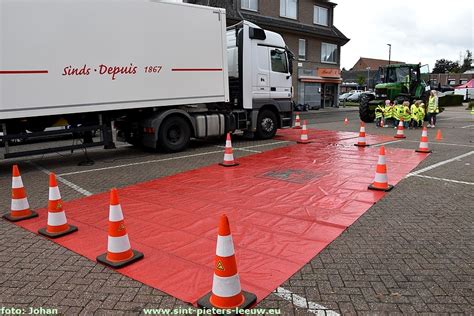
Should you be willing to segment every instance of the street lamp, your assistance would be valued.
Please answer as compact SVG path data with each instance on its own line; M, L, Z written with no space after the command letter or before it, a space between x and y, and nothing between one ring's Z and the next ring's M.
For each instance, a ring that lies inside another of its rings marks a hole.
M368 88L370 79L369 74L369 72L371 68L369 67L366 68L367 72L367 82L365 91L366 90L367 92Z
M388 63L390 66L391 56L391 44L387 44L389 47L389 58Z

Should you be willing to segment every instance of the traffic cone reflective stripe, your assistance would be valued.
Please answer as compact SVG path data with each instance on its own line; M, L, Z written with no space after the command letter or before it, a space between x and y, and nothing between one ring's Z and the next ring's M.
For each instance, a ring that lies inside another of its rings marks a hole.
M397 127L397 131L395 136L393 137L398 138L406 138L406 136L404 134L404 130L403 119L400 119L399 123Z
M380 149L374 182L367 188L374 190L389 191L394 187L392 185L388 184L387 169L386 165L385 150L384 146L381 146Z
M294 127L292 128L295 129L301 129L301 125L300 120L299 112L296 112L295 123Z
M347 116L344 120L344 124L347 125L349 122Z
M108 228L108 234L107 253L101 255L97 257L97 261L112 267L115 268L121 268L145 257L142 253L132 249L127 232L124 220L122 209L118 197L117 189L112 189L110 193L109 219Z
M365 125L362 121L360 124L360 130L359 134L358 141L355 145L354 143L355 146L364 147L368 146L368 144L366 142Z
M226 167L237 166L238 164L234 159L230 133L227 133L226 143L225 147L224 158L223 162L219 164Z
M24 187L20 173L17 165L13 165L12 170L12 181L11 202L10 213L2 217L8 220L14 222L31 218L39 216L36 212L30 210L29 202L28 201L26 191Z
M300 136L300 140L296 143L305 144L309 143L308 137L307 124L306 120L305 119L303 122L303 125Z
M419 147L416 151L416 152L425 153L431 153L431 150L429 150L428 145L428 132L426 127L424 125L422 132L422 134Z
M54 173L50 173L49 182L48 216L47 223L47 227L39 229L39 233L46 236L51 238L55 238L60 237L78 230L77 227L67 224L67 219L65 213L63 209L63 204L57 182L56 177Z
M238 273L233 242L230 230L228 219L225 215L221 215L219 225L214 270L212 290L198 301L198 306L211 309L213 308L228 309L233 309L237 307L243 309L251 307L256 301L256 295L241 290L240 278Z

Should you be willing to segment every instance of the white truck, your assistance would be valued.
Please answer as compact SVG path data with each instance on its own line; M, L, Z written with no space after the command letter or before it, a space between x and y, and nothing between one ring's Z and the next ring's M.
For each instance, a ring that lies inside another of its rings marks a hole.
M292 123L291 53L280 35L260 28L246 21L226 29L225 9L153 0L0 0L0 140L4 147L3 157L7 158L93 146L114 147L111 135L112 123L119 137L132 144L169 151L179 151L185 149L191 138L204 138L221 135L238 130L249 132L262 139L272 138L278 128L290 127ZM13 152L9 143L14 140L54 135L68 132L84 139L84 144ZM60 121L68 128L58 131L44 131L50 126L58 125ZM96 130L101 130L101 138L98 142L89 135Z

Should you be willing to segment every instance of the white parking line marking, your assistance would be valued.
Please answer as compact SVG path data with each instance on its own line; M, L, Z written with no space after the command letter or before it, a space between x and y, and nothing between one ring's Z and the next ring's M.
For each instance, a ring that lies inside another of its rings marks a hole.
M474 145L457 144L453 143L437 142L439 141L434 142L432 141L428 143L430 144L437 145L437 144L441 145L454 146L465 147L474 148ZM409 140L405 140L407 139L403 140L409 142L419 143L419 141Z
M461 127L459 127L463 129L467 128L474 127L474 123L473 125L469 125Z
M213 151L195 154L160 159L150 160L145 161L119 165L107 167L98 168L79 171L62 173L57 176L65 176L92 172L99 171L114 169L140 165L160 162L176 160L195 157L213 154L222 153L222 151ZM291 142L289 141L279 141L277 142L267 143L239 148L239 150L245 150L250 151L249 148L252 148L273 145ZM260 152L255 151L259 154Z
M196 157L200 156L214 154L223 152L220 150L218 151L214 151L195 154L181 156L177 157L173 157L161 159L149 160L145 161L119 165L107 167L98 168L85 170L80 171L70 172L59 174L59 176L62 176L78 174L87 173L91 172L107 170L120 168L132 166L147 164L160 162L167 161L177 160L187 158Z
M289 143L292 141L277 141L279 142L274 142L262 144L255 145L243 147L244 148L246 149L251 148L261 147L265 146L276 145L285 143Z
M455 183L459 184L474 185L474 183L472 182L468 182L455 180L451 179L441 178L429 176L423 175L415 175L413 176L424 178L438 180L442 181Z
M259 151L247 149L245 147L241 148L237 147L233 147L233 150L237 150L250 152L255 153L261 153L263 152ZM221 148L225 148L225 146L222 146L216 145L216 147Z
M67 186L82 194L86 196L90 196L93 194L92 193L67 180L58 175L56 175L56 179ZM33 162L29 161L28 163L35 167L37 169L48 175L52 172L40 166Z
M298 307L306 309L311 313L318 315L325 316L325 315L332 316L340 316L337 312L330 310L323 306L313 302L307 300L307 299L279 286L273 293L274 294L288 301L292 302L292 304Z
M428 171L446 164L456 161L474 154L474 151L470 151L470 152L464 154L447 160L443 161L437 163L422 169L410 173L405 177L407 178L411 176L415 176L427 171Z
M401 142L404 140L394 140L396 141L391 141L377 144L373 145L370 146L372 147L376 147L384 145L385 145L396 143Z

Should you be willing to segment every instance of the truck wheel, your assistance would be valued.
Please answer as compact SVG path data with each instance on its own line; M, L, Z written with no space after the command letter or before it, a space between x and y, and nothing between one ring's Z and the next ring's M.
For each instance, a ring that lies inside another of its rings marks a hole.
M277 131L278 126L277 122L277 118L276 116L272 111L268 110L264 110L259 113L257 120L257 129L256 134L257 138L262 139L270 139L274 137Z
M360 103L359 108L359 112L360 118L363 122L370 123L374 121L375 117L375 111L370 110L369 103L370 98L366 96L363 96Z
M161 126L159 132L158 139L158 143L163 150L169 152L176 152L184 150L188 145L190 140L191 132L190 127L188 123L184 118L177 116L171 116L164 121Z

